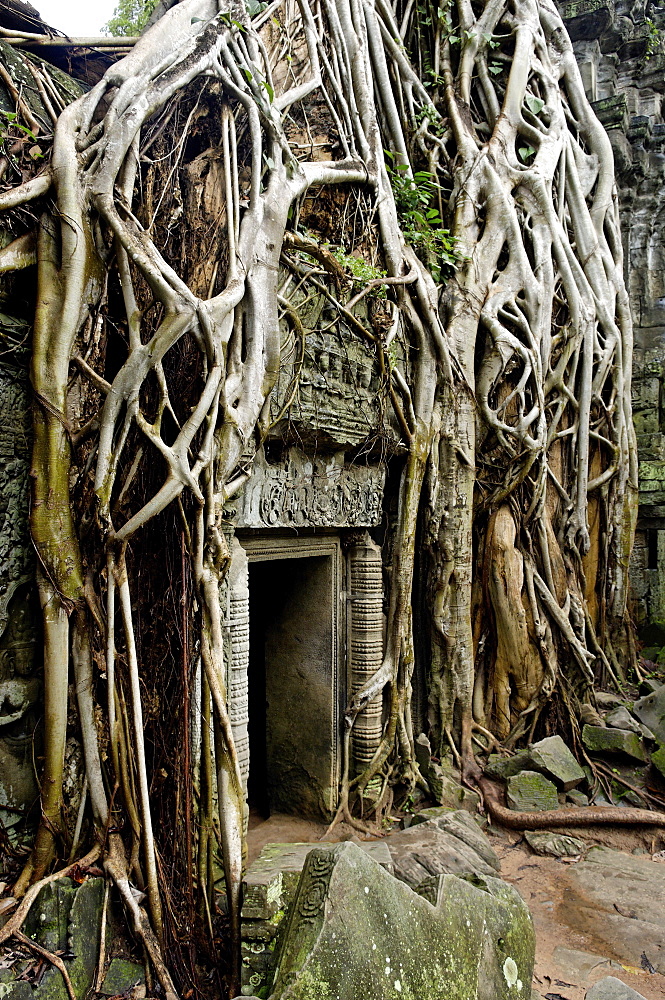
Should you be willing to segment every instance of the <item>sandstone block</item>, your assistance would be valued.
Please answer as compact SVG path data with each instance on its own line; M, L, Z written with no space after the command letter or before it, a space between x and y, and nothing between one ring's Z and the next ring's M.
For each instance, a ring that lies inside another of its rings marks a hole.
M529 911L514 889L496 878L479 878L476 885L451 875L441 875L429 889L436 906L387 873L353 843L343 843L328 851L311 851L300 882L278 964L272 1000L394 1000L417 997L432 1000L511 1000L530 990L534 950L534 934Z
M635 733L620 729L584 725L582 732L582 738L586 747L592 751L604 753L621 753L641 762L646 762L648 758L641 739Z
M534 812L559 808L557 790L554 784L543 775L534 771L523 771L507 780L507 803L510 808L516 811Z

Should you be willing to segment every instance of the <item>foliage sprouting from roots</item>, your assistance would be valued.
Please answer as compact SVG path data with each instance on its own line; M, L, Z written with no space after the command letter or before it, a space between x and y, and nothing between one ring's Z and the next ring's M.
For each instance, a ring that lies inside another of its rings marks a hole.
M38 294L32 365L35 404L31 518L44 627L46 752L41 826L19 889L44 876L60 829L69 663L74 667L90 804L107 863L168 996L176 992L160 953L164 889L153 830L154 804L146 756L134 545L167 510L177 511L170 523L196 602L197 645L203 666L200 715L213 718L214 740L203 736L197 836L186 834L205 909L211 905L214 767L232 936L237 943L243 844L243 792L228 713L219 593L229 561L223 506L244 486L270 419L268 400L280 367L280 317L301 338L296 302L278 279L280 263L306 285L327 270L342 287L345 259L293 223L310 188L364 192L372 238L369 271L355 273L354 296L328 296L377 353L404 448L383 665L347 707L348 729L366 703L385 689L390 709L381 744L368 770L350 783L347 759L339 809L350 819L350 795L398 765L403 781L417 781L410 708L414 650L412 603L417 525L428 557L427 603L431 616L430 719L438 753L450 745L463 764L471 763L474 730L512 743L532 730L556 688L571 707L586 699L595 676L616 677L625 643L627 569L636 505L636 465L630 407L631 337L610 143L587 101L569 40L552 0L466 2L443 6L375 0L283 0L251 19L242 5L182 0L163 15L89 93L65 108L58 119L49 174L3 197L5 206L44 194L50 179L56 206L42 215L38 244ZM175 143L165 156L171 183L198 114L202 82L214 100L220 210L207 268L185 281L168 243L179 203L159 193L159 162L148 155L164 133ZM317 158L294 126L315 106L332 150L330 159ZM353 314L357 302L380 285L388 322L367 324ZM184 362L195 372L196 394L185 409L179 396ZM129 879L146 885L151 920L132 896ZM95 713L96 667L105 674L106 705ZM124 319L100 339L112 297ZM398 335L408 346L408 367L398 365L392 343Z

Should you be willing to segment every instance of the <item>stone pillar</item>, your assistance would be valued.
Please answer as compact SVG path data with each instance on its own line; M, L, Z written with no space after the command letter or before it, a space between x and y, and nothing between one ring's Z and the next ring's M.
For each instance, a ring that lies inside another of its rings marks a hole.
M231 561L226 590L225 613L225 631L226 675L228 710L244 788L246 793L249 770L248 702L249 624L248 560L245 550L234 536L230 541Z
M383 600L381 551L366 532L363 539L353 545L348 553L351 597L350 604L350 667L352 692L354 695L380 667L383 655ZM359 714L352 731L352 749L354 773L360 773L371 760L379 745L382 733L382 719L383 697L381 693Z

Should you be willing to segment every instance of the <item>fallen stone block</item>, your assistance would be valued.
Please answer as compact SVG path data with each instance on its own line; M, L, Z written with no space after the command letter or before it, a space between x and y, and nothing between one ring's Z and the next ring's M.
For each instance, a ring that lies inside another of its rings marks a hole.
M263 920L270 919L293 899L308 853L316 846L330 850L335 844L290 843L267 844L247 870L243 884L243 897L242 920ZM363 842L360 847L374 856L378 863L391 869L392 863L390 853L384 841L377 842Z
M556 786L543 775L534 771L523 771L507 780L506 800L509 807L515 811L528 812L535 812L544 810L557 809L559 805Z
M620 729L606 728L596 726L584 725L582 732L582 739L585 746L591 751L603 753L620 753L642 762L647 762L648 758L641 739L635 733Z
M661 685L657 690L636 701L633 707L633 714L653 733L656 740L661 744L665 744L665 685Z
M561 970L565 970L566 975L581 985L591 985L600 970L622 969L620 964L602 955L568 948L559 945L554 949L553 958Z
M455 809L464 809L472 813L476 812L479 806L480 798L476 792L461 785L459 779L459 773L450 768L435 762L431 758L431 746L429 740L425 734L421 733L414 742L416 759L422 775L427 782L431 794L435 802L440 806Z
M257 993L272 979L276 950L308 854L316 846L323 850L332 850L334 844L295 843L291 844L267 844L246 872L243 884L243 902L241 922L242 989ZM372 856L377 863L392 871L391 855L384 841L359 843L360 848Z
M604 720L607 726L613 728L631 731L638 735L642 735L640 724L631 714L626 707L622 705L612 710L606 715Z
M494 876L500 869L500 863L487 838L468 813L458 810L398 832L392 835L384 842L390 852L395 876L414 888L429 876L447 873L461 875L470 874Z
M571 836L553 833L548 831L543 833L529 831L525 831L524 835L529 845L537 854L558 857L573 857L585 854L589 848L589 844L583 840Z
M272 1000L404 1000L408 998L435 1000L510 1000L530 993L535 942L530 913L515 890L497 878L479 878L477 884L446 874L436 880L436 906L385 871L354 843L343 843L328 851L313 850L309 855L298 887L278 961Z
M567 793L566 798L569 801L573 804L580 807L585 807L589 805L589 797L584 793L576 789L574 789Z
M509 757L496 753L490 754L484 769L484 772L487 777L504 781L527 768L527 751L523 750Z
M560 736L556 735L544 739L530 746L525 753L528 761L528 769L539 772L547 777L561 790L568 791L574 788L584 780L585 776L584 772L572 753Z
M586 993L586 1000L645 1000L644 996L614 977L606 977L593 985Z
M101 932L101 925L104 894L104 878L91 878L77 886L71 879L62 879L44 886L34 902L26 923L26 933L49 951L64 953L63 959L77 997L82 999L91 987L97 964ZM67 992L61 972L50 965L45 971L38 986L34 988L27 983L9 978L0 984L0 1000L67 1000ZM111 918L107 922L107 947L110 942L112 923Z
M145 972L142 964L116 957L110 961L100 992L106 996L115 996L127 993L135 987L145 982Z
M661 747L651 755L651 762L665 778L665 747Z

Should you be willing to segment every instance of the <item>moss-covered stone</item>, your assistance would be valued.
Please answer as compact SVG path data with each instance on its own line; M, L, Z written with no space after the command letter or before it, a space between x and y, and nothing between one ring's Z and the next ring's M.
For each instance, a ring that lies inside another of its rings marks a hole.
M508 806L515 811L528 812L534 812L559 808L557 790L554 784L543 775L534 771L523 771L518 774L509 778L507 782L507 793L506 798Z
M524 835L530 847L539 855L548 855L556 857L572 857L585 854L589 847L587 843L579 838L548 832L538 832L526 831Z
M497 879L476 877L473 883L450 875L438 876L432 894L435 905L385 872L354 844L337 844L332 852L312 851L303 872L279 960L272 1000L428 1000L506 1000L528 996L533 969L534 937L530 914L514 889Z
M512 756L508 757L502 754L494 753L489 755L484 771L488 777L504 781L508 778L517 774L527 766L526 759L526 751L523 750Z
M584 772L573 755L560 736L556 735L544 739L530 746L526 752L529 769L541 773L554 782L556 786L564 791L568 791L581 783L584 779Z
M656 740L661 744L665 744L665 685L661 685L656 691L636 701L633 707L633 712L640 721L651 730Z
M651 762L664 777L665 775L665 746L661 747L651 755Z
M620 753L642 762L646 762L648 758L641 739L635 733L623 730L606 727L584 725L582 732L582 739L586 747L591 751L603 753Z
M144 967L139 963L116 957L111 960L102 985L100 992L107 996L115 996L126 993L138 984L144 983L145 979Z

